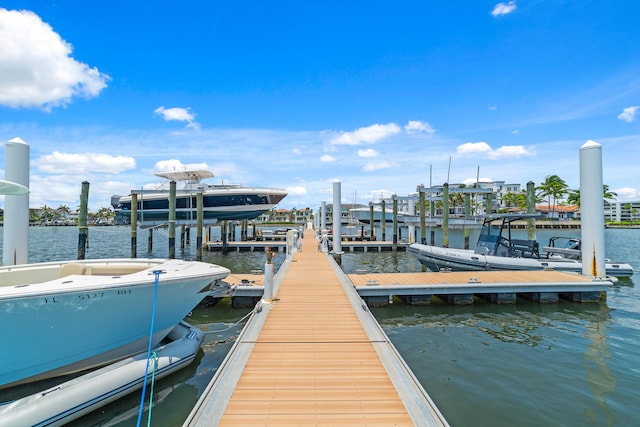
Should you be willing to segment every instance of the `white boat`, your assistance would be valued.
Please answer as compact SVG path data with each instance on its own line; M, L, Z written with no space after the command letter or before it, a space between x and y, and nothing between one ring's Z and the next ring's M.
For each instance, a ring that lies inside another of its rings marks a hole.
M190 364L194 359L200 347L204 336L203 332L182 321L173 328L161 345L153 350L153 356L148 360L146 351L113 364L77 377L71 380L51 386L44 390L17 400L0 407L0 427L33 426L60 426L91 412L134 391L141 389L147 372L147 381L151 381L152 376L155 381Z
M153 334L153 347L157 345L209 292L212 285L230 274L228 269L212 264L193 261L149 259L106 259L39 263L0 267L0 322L2 326L4 346L1 353L0 374L0 390L6 387L93 368L134 355L147 348L155 295L155 314Z
M458 271L477 270L533 270L552 269L562 271L581 273L582 269L580 242L580 238L567 238L564 247L557 247L560 237L552 237L548 246L541 248L538 242L534 240L521 240L511 238L511 223L515 221L538 217L539 215L494 214L486 217L474 250L446 248L415 243L409 246L408 251L413 255L424 265L434 271L449 270ZM626 263L606 261L605 266L607 276L622 277L627 277L632 275L634 271L632 266Z
M371 211L369 207L364 207L360 208L351 208L349 211L353 217L358 221L365 224L370 224L371 220ZM397 223L414 225L419 224L420 219L418 215L412 215L407 213L399 212L397 214ZM373 220L375 224L379 224L383 218L382 209L379 207L373 207ZM393 209L385 209L384 216L385 223L390 224L393 222Z
M448 217L448 228L477 228L481 226L481 222L476 218ZM371 212L369 207L349 209L350 214L358 221L365 224L370 224L371 220ZM420 226L420 216L403 212L397 212L397 222L402 225L407 225ZM442 227L443 217L425 217L425 225L428 227ZM382 219L382 209L378 207L373 207L373 216L374 224L379 225ZM384 217L386 224L391 225L393 221L393 210L385 209Z
M155 173L156 176L181 183L181 188L176 188L176 224L194 224L197 218L197 193L203 193L203 224L210 224L225 220L232 220L253 219L276 206L287 194L286 189L247 187L239 185L211 184L201 183L202 179L210 178L214 176L209 170L187 170L175 172ZM141 226L163 225L168 223L169 213L169 189L166 182L158 189L132 190L132 194L137 194L137 217ZM130 220L132 195L122 197L114 196L114 208L116 215L116 222L128 223Z

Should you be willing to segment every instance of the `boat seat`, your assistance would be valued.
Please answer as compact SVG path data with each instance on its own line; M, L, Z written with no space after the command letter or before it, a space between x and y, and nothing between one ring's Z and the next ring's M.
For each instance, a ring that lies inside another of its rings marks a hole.
M63 265L60 271L60 277L65 277L71 275L84 275L86 271L86 265L79 263L68 263Z
M131 274L139 272L144 270L148 268L148 266L142 265L129 265L115 264L113 265L94 265L88 270L88 274L95 276L119 276Z
M511 239L510 244L510 250L516 254L522 257L539 258L539 243L534 240L529 240Z

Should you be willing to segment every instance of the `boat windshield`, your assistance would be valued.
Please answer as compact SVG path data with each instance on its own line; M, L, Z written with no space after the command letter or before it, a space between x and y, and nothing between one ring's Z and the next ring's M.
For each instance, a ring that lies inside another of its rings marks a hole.
M502 229L501 225L494 222L485 222L481 230L477 245L474 252L480 254L494 254L497 242L500 240Z

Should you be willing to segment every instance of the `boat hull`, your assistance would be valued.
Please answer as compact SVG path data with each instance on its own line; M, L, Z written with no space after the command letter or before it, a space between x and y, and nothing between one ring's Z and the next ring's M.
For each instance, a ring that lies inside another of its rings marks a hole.
M230 274L226 268L206 263L175 260L158 261L116 260L72 262L93 274L76 274L40 282L19 283L21 277L33 276L44 277L61 270L61 263L48 263L0 268L0 322L3 326L3 338L12 347L3 351L0 369L0 388L92 368L139 353L147 347L154 304L155 270L161 271L158 281L152 344L157 345L208 293L211 285ZM122 274L135 266L143 270L134 273ZM105 276L95 275L101 269Z
M150 381L152 372L155 381L190 364L196 356L204 337L203 332L183 322L171 329L168 342L152 350L156 357L148 362L147 351L49 388L43 391L17 400L0 408L0 426L28 425L33 426L56 426L63 425L143 387L145 372L148 371L148 381Z
M203 223L210 224L226 220L243 220L256 218L275 207L287 194L285 190L250 188L241 187L237 188L208 190L203 192L203 205L202 209ZM138 196L137 219L142 226L149 226L167 224L169 219L169 192L142 191ZM176 197L175 220L177 224L193 224L197 219L197 191L191 190L187 191L178 191ZM130 222L131 210L131 196L121 197L116 210L116 221L121 222Z
M421 263L433 271L440 271L445 268L454 271L515 270L536 270L551 269L569 272L582 273L582 264L579 260L548 258L504 257L489 255L477 254L470 250L447 248L418 244L413 244L408 247L408 252L417 258ZM622 277L630 277L633 273L633 269L629 264L607 262L605 267L607 276Z

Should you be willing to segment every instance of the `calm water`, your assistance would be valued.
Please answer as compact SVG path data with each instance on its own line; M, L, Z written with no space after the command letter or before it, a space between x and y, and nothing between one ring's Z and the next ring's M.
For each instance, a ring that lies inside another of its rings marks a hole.
M399 351L452 426L623 426L640 425L640 292L634 283L638 281L637 274L630 279L620 280L609 293L605 304L580 304L561 301L555 304L538 304L519 299L516 305L500 306L477 301L471 308L445 305L436 299L429 307L405 306L397 300L389 307L372 310ZM242 329L242 319L249 310L231 309L227 300L213 307L195 310L188 321L208 333L196 364L156 383L156 398L152 412L153 426L180 426ZM33 226L30 230L30 262L75 258L77 253L77 229L61 227L40 228ZM348 274L360 269L384 272L421 271L421 265L406 253L348 253L343 256L343 267ZM88 258L129 257L129 229L125 227L90 228ZM136 393L75 422L73 426L135 426L140 396ZM607 257L628 262L640 272L640 230L606 230ZM224 254L203 252L206 261L228 266L233 272L242 273L264 266L264 253ZM167 252L167 235L156 231L152 256L163 257ZM539 231L538 239L545 243L551 235L575 235L577 231ZM146 232L139 232L138 255L147 257ZM194 242L183 251L177 250L177 257L194 258ZM462 235L454 233L450 236L452 248L462 244ZM279 265L285 255L277 254L275 262Z

